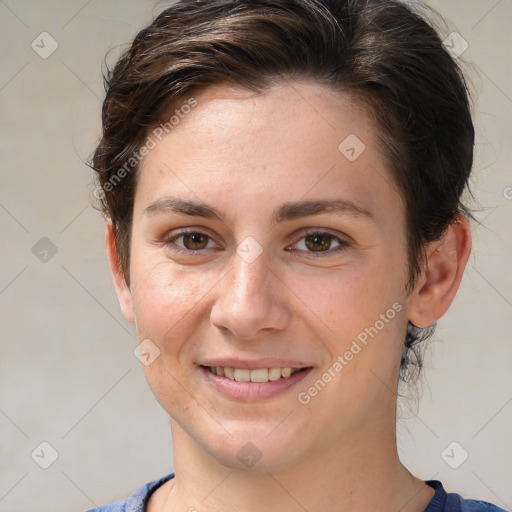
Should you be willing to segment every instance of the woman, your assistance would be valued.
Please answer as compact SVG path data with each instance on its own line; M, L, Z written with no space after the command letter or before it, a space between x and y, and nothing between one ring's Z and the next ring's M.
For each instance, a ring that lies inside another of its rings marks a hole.
M108 76L103 113L103 137L91 162L100 179L97 191L107 222L106 241L115 287L124 316L136 324L141 358L151 390L171 418L176 473L141 487L127 500L95 509L102 511L340 511L467 512L502 509L447 493L440 482L417 479L399 462L394 431L398 380L410 378L421 365L418 350L455 297L471 249L467 212L460 200L472 167L474 133L463 75L432 27L410 8L394 0L183 0L169 8L139 34Z

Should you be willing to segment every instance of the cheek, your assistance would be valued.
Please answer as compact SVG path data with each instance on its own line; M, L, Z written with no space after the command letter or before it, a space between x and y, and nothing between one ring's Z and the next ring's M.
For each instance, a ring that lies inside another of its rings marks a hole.
M331 357L323 369L343 378L335 378L330 393L325 394L325 399L333 393L341 407L356 407L355 400L364 395L371 401L371 395L383 390L382 382L386 382L388 386L393 386L394 378L401 356L407 322L404 286L405 273L397 255L393 258L389 255L381 258L369 260L357 265L344 267L318 278L296 281L299 295L310 310L309 320L321 338ZM339 364L334 369L333 365L337 360Z
M201 300L212 286L207 275L198 276L196 273L179 271L168 260L151 264L150 257L133 259L133 289L132 293L139 343L148 339L158 347L159 354L151 364L143 366L147 381L154 395L163 408L169 413L180 411L180 417L190 417L190 398L182 384L189 380L190 365L186 359L190 349L190 341L198 327L198 313L203 304ZM139 263L144 262L144 266Z
M402 272L387 265L376 264L372 266L364 263L345 267L316 276L296 277L290 278L291 287L295 294L317 319L334 334L343 339L353 336L359 331L372 324L396 302L402 303L404 297Z
M202 301L215 282L206 273L199 275L193 272L180 271L168 261L151 264L146 260L145 267L139 266L133 274L134 289L132 293L139 341L147 337L155 342L165 352L177 350L186 340L195 323L192 320Z

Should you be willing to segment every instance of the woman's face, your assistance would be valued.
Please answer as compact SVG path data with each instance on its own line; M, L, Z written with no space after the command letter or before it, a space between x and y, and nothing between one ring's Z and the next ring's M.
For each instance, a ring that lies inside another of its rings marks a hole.
M367 113L355 105L349 95L331 92L321 85L306 82L280 85L261 95L223 85L208 88L196 95L197 105L149 151L141 166L135 199L131 248L130 290L126 289L123 310L127 318L134 321L148 363L145 369L150 387L165 410L196 445L229 466L250 467L256 460L259 468L281 468L334 448L342 442L368 442L368 435L390 431L394 428L396 386L407 321L406 281L408 276L404 206L377 145L375 127ZM208 367L222 367L217 376Z

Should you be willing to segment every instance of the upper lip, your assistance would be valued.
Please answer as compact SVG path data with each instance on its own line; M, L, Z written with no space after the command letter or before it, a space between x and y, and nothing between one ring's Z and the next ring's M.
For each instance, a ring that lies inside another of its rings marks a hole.
M301 369L313 366L300 361L271 358L263 358L247 360L248 359L230 358L213 358L211 359L205 360L198 364L201 366L216 367L223 367L254 370L252 369L273 368L294 368Z

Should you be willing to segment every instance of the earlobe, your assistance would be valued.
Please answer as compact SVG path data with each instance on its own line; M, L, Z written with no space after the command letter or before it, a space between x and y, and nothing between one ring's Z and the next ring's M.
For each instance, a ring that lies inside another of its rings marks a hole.
M455 220L447 229L441 240L432 243L427 249L427 264L424 272L418 281L417 286L411 295L409 306L409 321L418 327L428 327L432 325L444 315L452 302L459 287L469 256L471 248L471 234L468 221L464 215L457 215Z
M127 321L134 323L134 315L132 297L130 289L125 280L120 264L111 221L109 218L106 225L105 237L107 253L108 257L115 290L123 314Z

